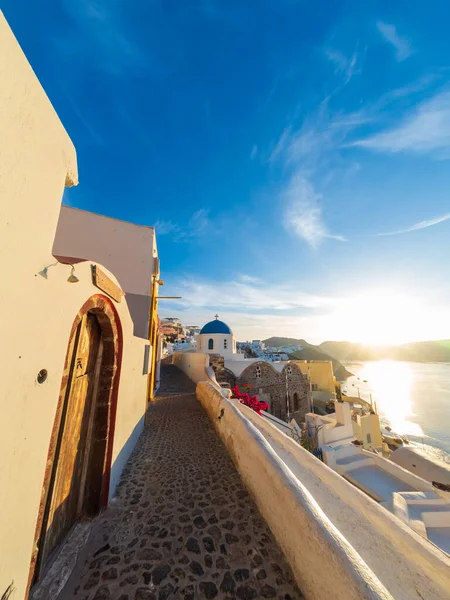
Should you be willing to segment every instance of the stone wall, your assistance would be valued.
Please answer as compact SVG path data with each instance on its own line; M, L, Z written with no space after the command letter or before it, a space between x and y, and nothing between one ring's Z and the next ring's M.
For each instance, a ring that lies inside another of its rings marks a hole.
M288 409L287 394L289 398L289 418L295 418L299 423L305 420L305 415L310 409L310 393L308 380L295 362L287 362L280 373L272 364L262 361L257 361L248 366L237 379L238 385L251 384L260 399L269 403L269 413L283 420L288 420Z
M215 374L217 382L221 385L223 381L224 371L224 358L218 354L210 354L209 362Z
M214 355L210 354L210 364L215 374L217 382L223 387L229 386L230 389L236 385L236 378L232 371L231 371L224 366L224 357L218 355Z
M236 386L237 380L237 379L234 373L229 369L225 367L224 370L223 374L224 382L225 382L229 385L230 389Z

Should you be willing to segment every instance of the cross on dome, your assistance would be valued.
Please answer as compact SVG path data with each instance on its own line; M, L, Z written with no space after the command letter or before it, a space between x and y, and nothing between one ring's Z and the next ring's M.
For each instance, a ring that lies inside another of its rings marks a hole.
M217 313L215 316L216 321L217 320L219 319L219 315Z

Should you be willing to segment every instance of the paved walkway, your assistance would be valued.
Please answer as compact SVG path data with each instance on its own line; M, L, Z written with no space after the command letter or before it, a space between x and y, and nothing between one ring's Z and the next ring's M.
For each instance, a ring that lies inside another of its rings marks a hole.
M194 384L172 365L163 366L161 395L149 410L146 428L124 472L116 498L94 524L88 544L80 554L76 568L60 596L60 600L180 600L274 598L280 600L299 600L303 597L294 584L292 574L271 533L248 494L226 450L194 394Z

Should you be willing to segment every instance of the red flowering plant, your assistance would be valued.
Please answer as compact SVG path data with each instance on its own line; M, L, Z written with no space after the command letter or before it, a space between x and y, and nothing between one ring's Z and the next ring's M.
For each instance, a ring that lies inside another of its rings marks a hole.
M266 411L269 406L266 402L259 401L257 395L250 396L249 391L253 387L249 384L244 384L241 389L236 385L232 390L232 398L238 399L240 403L241 403L249 407L262 416L262 411Z

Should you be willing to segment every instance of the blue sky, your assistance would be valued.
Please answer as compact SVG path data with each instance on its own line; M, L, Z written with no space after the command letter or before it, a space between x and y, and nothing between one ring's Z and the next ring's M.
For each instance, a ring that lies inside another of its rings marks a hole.
M80 185L65 192L65 203L156 228L165 293L184 296L179 305L161 301L161 316L179 316L186 322L204 323L218 311L240 338L260 338L273 334L303 337L312 342L334 339L387 342L450 337L449 271L450 195L450 6L445 2L382 2L277 0L272 2L237 0L43 0L31 3L20 0L2 0L0 6L73 141L78 153Z

